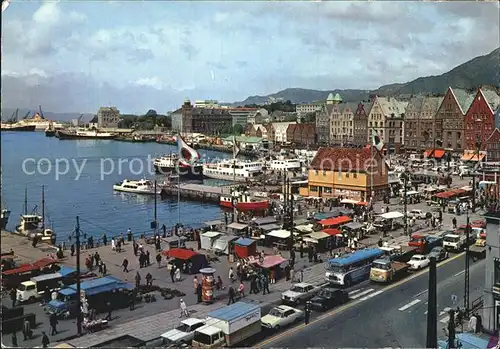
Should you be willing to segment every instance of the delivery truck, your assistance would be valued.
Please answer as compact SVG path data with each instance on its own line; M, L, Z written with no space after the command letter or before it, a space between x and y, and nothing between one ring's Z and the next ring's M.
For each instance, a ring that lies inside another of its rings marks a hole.
M439 235L427 235L419 233L415 233L411 235L411 238L407 245L410 246L417 247L416 253L422 254L426 254L430 252L433 248L439 246L443 246L443 238Z
M473 258L474 259L484 259L486 256L486 233L481 233L479 237L477 239L474 245L472 245L469 249L469 257Z
M240 301L208 313L206 320L206 325L199 328L195 331L194 338L192 342L192 347L199 348L207 348L207 349L233 346L254 335L261 331L261 309L259 305Z
M382 258L374 261L371 268L370 273L370 280L375 282L388 283L400 278L404 277L408 271L409 267L407 263L403 262L393 261L388 258Z
M33 277L28 281L21 282L16 291L16 295L17 301L21 303L29 301L33 301L41 298L45 296L46 298L45 292L57 291L64 286L64 280L69 279L76 275L76 269L68 267L62 266L58 272L49 274L45 274Z

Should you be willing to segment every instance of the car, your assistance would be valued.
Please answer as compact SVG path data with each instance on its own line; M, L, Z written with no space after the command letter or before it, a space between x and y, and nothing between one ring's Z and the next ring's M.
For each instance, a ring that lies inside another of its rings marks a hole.
M427 257L430 259L431 257L435 257L437 262L441 261L448 258L449 257L448 253L443 247L437 246L430 251L430 252Z
M205 325L205 321L195 318L187 318L182 320L179 326L164 333L160 336L163 338L163 345L171 345L190 344L194 337L195 330Z
M428 266L430 262L430 260L424 255L423 255L418 254L413 256L407 264L409 265L409 269L414 270L419 270L424 268Z
M311 299L311 305L312 309L320 311L324 311L345 303L350 299L347 292L343 290L331 288L325 288L321 289L317 295Z
M427 213L422 210L418 209L413 209L408 212L408 216L413 217L414 217L417 219L426 219L427 215Z
M304 317L304 313L302 310L298 309L285 305L281 305L273 308L269 311L269 313L261 318L261 325L267 329L278 330L282 327L289 325L295 322L300 320Z
M296 304L307 300L311 298L319 291L319 287L306 283L297 283L292 286L290 290L283 292L281 296L283 303Z

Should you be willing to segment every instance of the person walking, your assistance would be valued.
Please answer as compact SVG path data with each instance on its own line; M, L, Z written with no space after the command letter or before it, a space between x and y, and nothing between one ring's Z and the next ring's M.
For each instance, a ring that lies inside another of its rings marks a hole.
M156 257L156 261L157 261L158 268L161 268L161 262L162 258L161 253L158 253Z
M202 286L200 282L197 286L196 290L197 298L197 303L201 303L202 301Z
M50 341L47 335L43 330L42 332L42 346L43 348L47 348L50 342Z
M181 311L180 318L182 318L184 316L189 317L189 312L187 308L187 306L183 300L184 299L180 299L180 307Z
M233 283L235 281L234 272L233 268L231 266L229 269L229 276L228 274L230 282Z
M153 286L152 283L153 279L152 275L148 272L146 276L146 286L152 287Z
M241 280L239 286L238 290L240 297L244 297L245 295L244 296L244 291L245 287L242 281Z
M17 295L15 287L14 289L13 287L10 291L10 298L12 302L12 308L15 308L17 299Z
M17 336L16 332L13 332L12 335L11 343L12 347L17 347L18 345Z
M140 287L141 277L139 273L140 272L137 272L135 278L135 284L137 289L141 288Z
M102 264L103 276L106 276L107 274L107 267L105 263Z
M176 268L175 273L175 275L176 281L180 282L181 280L181 272L180 268Z
M455 228L456 230L457 225L457 221L456 217L453 217L452 222L454 230Z
M293 283L295 282L295 271L292 266L290 269L290 282Z
M311 311L311 302L309 301L307 301L305 307L305 316L304 321L305 319L305 325L308 325L309 323Z
M31 325L29 321L29 320L26 319L24 322L23 327L23 336L25 341L32 338L32 334Z
M123 261L121 266L123 267L123 272L129 273L128 266L129 263L126 257L124 257Z
M269 288L269 282L268 275L263 275L262 286L262 295L265 295L267 290L268 295L270 293Z
M172 282L173 283L175 283L175 272L176 266L174 265L173 264L170 270L170 274Z
M196 275L195 275L193 279L193 285L194 293L197 294L197 293L199 282Z
M54 313L53 312L50 316L49 320L51 331L50 335L52 336L56 334L57 334L57 323L58 325L57 315Z
M300 271L299 278L299 282L303 282L304 278L304 270L303 267Z
M228 292L228 296L229 298L227 306L228 305L229 305L233 303L235 303L234 296L235 296L235 292L233 287L231 286L230 285Z
M75 246L73 243L70 248L71 254L71 256L74 256L75 252Z

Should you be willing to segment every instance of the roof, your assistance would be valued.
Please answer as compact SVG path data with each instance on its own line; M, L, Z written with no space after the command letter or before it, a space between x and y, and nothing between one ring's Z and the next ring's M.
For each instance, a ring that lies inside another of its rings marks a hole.
M392 212L388 212L380 215L380 217L384 218L385 219L395 219L405 217L403 216L405 215L400 212L394 211Z
M327 98L327 101L333 101L334 100L334 96L333 93L330 93Z
M202 233L201 236L210 238L217 237L221 235L222 235L222 233L213 231L207 231L209 232Z
M242 246L249 246L255 243L256 243L256 241L248 238L239 238L239 239L235 241L235 244Z
M266 234L266 235L274 237L283 239L288 238L289 238L291 234L290 231L286 230L274 230L270 232Z
M277 220L276 218L272 216L267 216L269 217L258 218L252 221L256 224L259 225L269 224L277 222Z
M281 311L294 310L295 310L295 308L285 305L279 305L274 308L275 309L277 309Z
M98 278L82 282L80 286L81 291L84 291L87 296L93 295L105 291L110 287L130 289L134 289L134 286L119 279L112 276L105 276L107 277ZM77 284L73 284L58 292L64 295L71 295L75 293L77 288Z
M463 115L467 112L475 97L475 94L467 91L463 89L454 89L450 88L457 102L461 109Z
M297 283L293 284L294 288L295 286L298 287L306 287L311 285L311 284L304 282L299 282L301 283Z
M455 190L451 190L435 194L434 196L438 198L449 198L454 196L461 195L467 193L467 191L462 189L453 189Z
M424 157L430 157L438 159L442 158L445 155L446 151L442 149L427 149L424 153Z
M341 102L342 100L342 98L339 93L336 93L334 97L333 98L334 102L335 101Z
M307 235L313 239L318 240L323 239L331 236L327 232L317 231L315 232L310 233Z
M316 170L351 171L369 171L371 164L372 153L371 149L365 148L339 148L321 147L317 152L311 163L311 168Z
M408 112L406 116L408 118L412 118L412 115L410 115L410 112L414 112L417 113L417 118L419 118L423 107L424 103L425 96L424 96L418 95L420 96L413 96L410 100L408 104L407 109Z
M339 217L324 219L318 222L322 225L330 226L333 225L339 225L353 221L352 220L350 217L346 216L341 216Z
M199 253L195 252L196 251L186 249L178 248L172 248L172 249L165 251L163 251L163 254L169 257L170 257L183 260L187 260L197 255L199 255Z
M216 310L210 312L206 315L209 317L225 321L233 321L238 319L249 315L249 313L254 312L258 310L260 313L260 305L256 304L248 303L240 301L232 304L228 306L225 306Z
M203 323L204 321L200 319L194 318L188 318L183 320L180 322L189 326L191 326L199 323Z
M358 106L358 103L353 102L349 102L347 103L342 103L340 106L341 109L343 113L346 113L346 110L350 109L353 115L356 111Z
M58 262L58 261L52 258L44 258L29 264L24 264L17 268L1 272L3 276L10 275L20 273L42 269L50 265Z
M265 256L264 259L263 263L261 263L257 260L253 263L265 268L271 268L275 266L279 265L287 261L288 260L279 255L268 255L270 256Z
M359 262L367 258L380 257L385 252L377 248L371 248L369 249L359 250L351 254L346 255L341 257L329 260L329 264L343 265L347 265Z
M278 230L282 227L280 225L273 223L269 224L261 225L260 224L259 229L261 229L265 231Z
M327 235L333 236L337 235L341 235L342 233L339 229L331 228L326 228L328 229L324 229L320 231L329 234Z
M244 229L248 227L248 225L240 223L234 222L233 222L228 225L227 224L227 228L235 229L236 230L240 230Z
M500 129L498 128L497 127L487 139L486 141L487 143L492 142L498 142L498 139L500 139Z

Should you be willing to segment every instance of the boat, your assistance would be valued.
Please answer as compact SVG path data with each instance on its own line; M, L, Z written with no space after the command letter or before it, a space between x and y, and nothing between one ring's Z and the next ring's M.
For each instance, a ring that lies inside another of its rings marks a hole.
M233 192L231 196L220 196L220 206L231 209L235 208L239 211L246 211L267 210L269 207L269 202L267 199L263 199L251 198L248 193Z
M55 126L51 121L45 130L45 136L48 137L54 137L56 136L56 132L63 129L62 125L60 126Z
M8 209L4 203L3 199L3 195L2 198L1 204L0 219L0 229L5 229L8 223L11 211ZM1 169L0 171L0 192L3 192L2 181Z
M78 139L101 139L105 140L110 139L114 139L117 135L112 133L107 132L103 132L96 130L57 130L55 136L61 140Z
M203 173L205 177L216 179L240 182L253 181L257 180L263 172L264 164L259 161L253 161L232 159L234 160L225 160L215 163L203 165Z
M185 163L179 162L179 155L176 153L169 153L153 159L153 165L157 174L163 174L168 176L177 175L177 165L179 164L179 173L181 178L194 179L203 179L203 166L200 164L196 164L192 165Z
M127 142L138 143L143 143L154 142L157 140L153 137L144 135L134 135L132 136L128 135L126 136L119 136L114 139L117 141Z
M37 126L33 125L23 125L18 122L16 123L11 123L13 124L8 123L4 123L0 124L0 131L2 132L6 131L17 132L34 132Z
M281 171L285 170L287 171L300 170L302 166L301 160L296 158L292 159L286 159L285 158L281 159L271 160L269 163L269 168L272 170L277 171Z
M154 195L155 193L155 186L153 182L149 180L143 179L138 181L125 179L121 182L113 185L113 190L123 192L139 194ZM161 188L156 188L156 195L159 195L161 192Z

